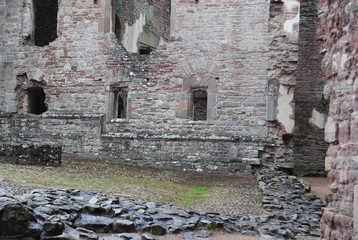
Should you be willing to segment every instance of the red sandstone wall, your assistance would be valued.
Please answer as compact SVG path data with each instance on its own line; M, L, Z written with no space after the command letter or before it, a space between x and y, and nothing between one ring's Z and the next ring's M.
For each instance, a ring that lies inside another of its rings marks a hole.
M354 185L358 183L358 170L357 163L358 149L357 128L358 130L357 107L357 75L358 71L357 66L358 42L357 21L358 17L357 7L358 2L351 0L319 0L320 26L318 30L318 35L323 41L322 53L324 53L323 66L325 70L325 74L328 79L324 93L329 102L329 112L328 121L325 128L325 136L326 140L330 145L327 153L326 162L326 167L329 171L328 176L330 180L330 192L326 197L327 205L323 215L321 229L322 239L351 239L353 235L353 191Z
M4 74L0 74L0 85L6 94L0 95L1 111L21 114L30 120L26 124L11 117L10 123L2 124L9 131L6 135L11 137L10 130L19 130L14 137L16 141L22 141L21 136L27 141L39 142L56 135L55 142L65 142L66 149L74 149L65 140L69 137L68 130L74 136L72 140L85 147L80 148L81 153L90 155L98 154L99 148L108 153L106 145L113 146L111 141L103 139L101 134L106 133L113 137L117 133L157 134L164 141L173 136L195 136L196 141L215 136L215 148L209 143L201 148L194 158L190 155L187 161L197 161L198 156L203 160L208 149L215 149L214 159L241 162L244 157L257 161L260 157L270 159L264 164L269 165L275 164L275 159L280 157L280 165L293 166L282 159L291 153L275 152L275 146L271 144L271 140L261 144L260 138L279 138L275 124L269 129L266 120L268 88L267 84L269 60L274 54L269 54L269 45L275 33L269 31L270 2L265 0L246 1L238 0L230 0L219 4L214 1L173 1L171 23L171 36L166 36L164 29L163 38L168 40L162 44L150 56L141 56L135 53L128 53L111 32L109 0L102 0L95 4L92 0L80 1L71 1L59 0L58 25L58 38L47 46L37 47L23 40L31 33L31 0L24 0L10 3L0 2L0 10L5 7L6 13L0 26L7 30L1 46L6 58L1 67L10 66ZM105 116L106 124L95 120L87 122L86 114L101 114L108 116L111 99L110 90L112 85L127 86L128 92L128 119L112 119ZM192 121L187 113L190 106L190 87L208 87L208 121ZM25 97L27 87L40 84L45 89L48 112L40 117L27 114L26 98ZM169 152L179 158L180 152L191 151L193 142L182 140L183 150L176 150L178 142L174 142L161 152L162 156ZM235 143L231 137L240 135L248 138L248 144ZM288 20L295 16L296 8L282 12L287 15L282 19ZM148 140L136 149L152 149L152 142ZM72 120L73 113L83 113L86 120ZM156 1L154 7L164 9L168 1ZM224 148L220 148L220 136L225 136L225 141L231 142ZM61 113L61 120L56 119L57 115L52 112ZM112 141L123 141L124 137ZM41 134L36 134L35 129L39 130ZM296 43L289 43L288 48ZM280 122L277 126L281 130ZM226 167L230 168L230 161Z
M26 36L27 24L31 21L30 14L23 14L24 20L19 19L16 26L18 30L9 35L19 44L13 45L9 54L14 53L16 59L13 63L15 67L7 86L14 96L13 102L4 103L4 110L6 105L12 105L14 110L26 114L26 107L20 102L22 86L30 86L35 71L45 88L48 112L57 112L108 113L109 85L123 82L128 85L130 103L129 112L130 119L124 123L128 129L138 129L139 125L153 124L146 130L154 132L164 132L193 131L201 133L224 135L250 135L267 136L267 129L265 125L266 111L267 78L268 22L268 3L262 0L247 2L232 0L223 5L204 1L197 4L180 0L176 5L172 20L173 31L171 39L150 56L142 56L127 53L118 43L113 34L102 34L104 13L103 1L96 5L90 0L79 3L71 3L67 1L59 1L58 24L58 38L48 46L42 47L31 46L22 42L21 35ZM209 98L210 109L209 120L194 130L194 123L180 115L181 107L188 103L188 93L183 90L184 81L205 81L207 77L215 79L213 90ZM29 84L22 82L24 78L15 78L26 73ZM26 13L28 6L23 7L18 4L17 10ZM163 119L170 122L163 125Z

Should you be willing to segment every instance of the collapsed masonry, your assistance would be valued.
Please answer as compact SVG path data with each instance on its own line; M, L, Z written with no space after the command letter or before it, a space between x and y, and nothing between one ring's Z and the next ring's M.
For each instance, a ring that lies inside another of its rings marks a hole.
M300 0L262 0L250 1L228 0L221 4L208 0L148 0L128 1L124 0L46 1L31 0L11 1L0 0L0 113L3 142L13 144L43 144L62 145L64 153L72 157L117 161L124 163L185 170L245 174L259 166L272 166L301 174L324 172L324 160L332 183L322 221L322 238L327 239L350 239L358 233L358 210L354 206L354 186L357 180L357 103L356 70L358 9L356 0L322 0L318 1ZM323 134L330 147L324 142Z
M124 163L194 171L247 174L259 166L272 166L300 173L322 173L324 169L324 157L327 146L322 140L325 120L325 106L322 100L324 78L312 75L319 67L319 46L316 40L314 20L318 24L315 4L296 0L249 1L229 0L222 4L206 0L197 1L167 0L151 1L106 0L66 1L61 0L41 1L34 0L10 1L0 0L0 27L4 30L0 42L0 104L3 141L20 144L62 144L64 154L76 158L105 159ZM306 57L304 47L310 41L314 42L310 51L314 58ZM308 138L309 133L314 133L313 137Z

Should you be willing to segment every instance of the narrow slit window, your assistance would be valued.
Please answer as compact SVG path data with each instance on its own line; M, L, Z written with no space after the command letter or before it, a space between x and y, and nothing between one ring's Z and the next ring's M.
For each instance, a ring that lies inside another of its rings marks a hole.
M127 92L124 90L120 90L116 92L115 97L115 115L114 113L115 118L126 118L127 114Z
M119 18L117 14L115 14L115 32L116 38L120 41L122 40L121 25Z
M193 108L193 119L194 121L207 120L207 91L202 89L198 90L193 91L193 100L192 104Z
M43 113L47 111L47 107L45 101L45 93L42 87L32 87L27 89L28 97L28 112L33 114L37 114L38 115Z
M55 40L57 37L57 24L58 4L58 0L33 0L34 6L35 23L34 32L35 38L34 36L34 41L36 46L44 46Z

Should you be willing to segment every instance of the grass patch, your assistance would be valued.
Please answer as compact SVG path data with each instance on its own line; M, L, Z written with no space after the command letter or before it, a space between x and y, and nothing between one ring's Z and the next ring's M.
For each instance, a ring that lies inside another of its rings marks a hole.
M117 164L101 163L85 161L81 161L64 160L61 167L22 166L21 165L1 164L0 173L0 179L11 182L34 187L45 187L67 189L77 189L87 191L98 191L110 194L117 194L145 201L153 201L165 204L175 204L185 197L183 194L193 189L187 185L179 184L168 181L169 177L159 171L154 174L152 170L145 169L124 167Z
M183 207L191 206L194 202L195 201L197 201L205 197L205 194L213 187L194 187L193 189L187 192L186 192L184 197L178 204L178 206Z

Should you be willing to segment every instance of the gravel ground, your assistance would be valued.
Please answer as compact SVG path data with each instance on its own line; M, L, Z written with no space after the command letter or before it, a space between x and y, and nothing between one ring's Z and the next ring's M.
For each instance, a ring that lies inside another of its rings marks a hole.
M212 187L206 192L205 197L193 202L190 206L202 212L215 212L239 215L259 215L261 207L261 193L257 190L256 183L256 178L252 176L228 176L207 174L191 173L144 168L140 168L101 163L69 161L65 160L62 167L15 166L8 164L2 164L0 171L0 189L14 195L27 193L36 188L46 187L59 188L73 188L90 191L97 190L111 194L118 194L125 197L157 202L161 204L176 204L185 194L185 192L194 187ZM94 188L90 187L93 182L99 182L104 181L101 176L105 176L109 182L121 178L118 184L114 184L115 188L111 185L106 184L98 185ZM79 180L83 182L78 186ZM163 187L159 185L166 183ZM71 179L75 179L71 183Z
M29 193L32 189L42 187L56 187L59 183L59 188L63 188L61 176L66 173L65 177L69 178L79 176L116 175L119 171L121 176L132 179L149 180L155 182L165 182L181 186L192 187L204 186L213 188L207 192L205 197L193 203L191 207L204 212L214 212L245 215L259 215L262 204L261 193L257 190L255 177L250 177L228 176L179 172L145 168L127 167L120 166L120 169L110 164L101 163L79 162L64 161L63 167L58 168L30 166L16 166L8 164L2 164L0 171L0 191L15 195L20 195L25 193ZM170 198L161 195L161 191L151 189L150 185L144 187L135 185L125 186L121 195L127 195L132 198L145 199L156 201L160 203L172 203ZM316 194L323 198L328 190L328 180L325 178L303 178L312 184L312 193ZM231 234L220 232L214 232L210 239L215 240L258 240L258 236L251 237L239 234ZM174 236L164 236L157 238L160 240L176 240L183 239L183 235L176 235ZM45 175L40 175L41 183L27 174L28 173L37 175L45 173ZM51 175L50 184L44 178ZM72 188L71 183L65 187ZM52 181L54 176L56 181Z

